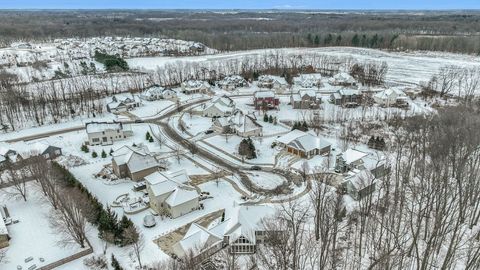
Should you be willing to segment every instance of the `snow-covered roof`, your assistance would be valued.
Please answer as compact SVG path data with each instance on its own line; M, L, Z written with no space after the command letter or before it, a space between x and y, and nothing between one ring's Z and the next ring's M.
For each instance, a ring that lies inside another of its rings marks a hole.
M147 147L142 147L124 146L117 150L112 153L113 159L118 166L126 164L130 172L133 173L141 171L158 166L158 162L149 152Z
M404 92L398 89L394 88L389 88L374 95L375 98L383 99L387 99L391 97L397 97L397 98L401 97L405 97L406 95Z
M0 235L8 235L8 230L1 214L0 215Z
M261 75L260 77L259 75L258 81L264 83L275 83L275 82L282 85L287 85L285 78L277 76L269 75Z
M257 91L254 93L254 97L257 98L273 98L275 97L275 93L272 91Z
M354 162L364 158L364 157L368 156L368 153L367 153L353 149L349 149L344 152L340 154L339 154L343 159L346 163L346 164L350 164Z
M276 141L279 143L285 144L286 145L292 141L306 134L306 132L296 129L295 129L277 138Z
M153 86L148 88L140 94L143 96L144 97L157 96L161 96L166 89L160 86Z
M350 182L355 189L357 190L361 190L369 186L373 183L374 183L375 179L374 175L368 169L360 170L356 170L356 169L349 172L347 177L345 178L345 182Z
M350 89L345 88L338 90L338 93L342 96L359 95L360 95L361 92L360 91L355 89Z
M174 245L174 250L177 250L177 254L180 253L181 256L185 255L186 253L190 251L197 254L203 250L203 249L213 245L221 241L222 241L223 237L220 237L202 226L196 223L192 223L189 228L183 239L178 242L178 243ZM182 250L178 250L179 248Z
M180 171L168 173L160 172L155 172L145 177L145 180L150 188L154 196L160 196L165 194L169 194L165 201L168 204L173 207L184 203L193 200L199 196L197 191L192 187L185 185L189 180L188 176L185 170L180 170Z
M193 89L198 89L204 87L209 87L208 83L204 81L194 80L189 80L182 83L182 87L183 87L188 90Z
M321 82L322 77L321 74L315 73L311 74L302 74L299 76L294 78L294 83L297 85L299 85L305 88L312 88L318 86Z
M88 133L92 133L101 132L109 130L122 130L123 128L122 124L121 123L117 123L97 122L89 122L91 123L86 123L86 132Z
M337 83L347 83L352 84L356 82L354 78L352 76L345 72L341 72L333 76L330 80L330 82Z
M245 83L246 81L244 78L238 75L232 75L224 78L217 83L220 85L233 85L238 86Z
M306 96L304 95L311 97L315 97L317 96L316 91L315 91L311 89L303 89L298 92L298 93L300 96L301 97Z
M198 193L194 188L190 188L185 186L177 186L177 187L168 197L165 201L168 205L172 206L177 206L187 202L195 199L199 197Z
M332 144L325 140L313 135L309 133L306 133L306 134L295 139L289 143L288 142L288 146L307 152L308 152L315 149L322 149L331 145Z
M230 117L230 120L229 120L236 130L240 131L244 133L250 131L251 131L263 128L262 127L254 118L249 115L246 115L241 112L240 112L235 115Z

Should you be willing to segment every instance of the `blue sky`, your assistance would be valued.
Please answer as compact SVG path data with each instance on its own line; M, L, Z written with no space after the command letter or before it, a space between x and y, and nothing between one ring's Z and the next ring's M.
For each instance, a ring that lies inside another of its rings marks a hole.
M167 0L61 0L0 0L0 9L20 9L24 8L39 9L103 9L107 8L130 9L239 9L270 9L274 8L293 9L480 9L480 0L289 0L279 0L275 1L271 0Z

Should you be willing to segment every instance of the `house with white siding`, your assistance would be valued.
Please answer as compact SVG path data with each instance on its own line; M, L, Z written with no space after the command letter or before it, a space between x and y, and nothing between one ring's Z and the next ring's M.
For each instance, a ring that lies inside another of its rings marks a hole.
M86 124L86 132L88 137L88 141L87 141L89 145L110 145L117 141L123 140L133 135L133 131L131 130L130 126L125 126L121 123L111 122L91 122Z
M205 94L209 93L211 88L208 82L204 81L194 80L189 80L187 81L186 81L181 84L182 92L185 94Z
M165 172L155 172L145 177L150 204L150 207L159 214L175 218L189 213L200 208L199 199L199 195L197 191L194 187L188 185L189 178L185 170L179 170L181 171L167 173Z

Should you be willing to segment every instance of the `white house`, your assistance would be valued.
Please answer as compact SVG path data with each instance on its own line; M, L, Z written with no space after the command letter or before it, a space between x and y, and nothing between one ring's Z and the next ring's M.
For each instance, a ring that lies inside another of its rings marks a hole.
M209 92L211 87L208 83L208 82L196 80L189 80L187 81L186 81L181 84L182 92L185 94L197 94L201 93L205 94Z
M405 93L402 91L398 89L394 88L389 88L373 95L373 98L376 103L385 106L390 106L395 104L399 101L405 101L407 97Z
M248 85L247 81L242 77L238 75L231 75L233 76L228 76L217 82L217 86L224 90L230 91L235 90L235 89L240 87L244 87Z
M384 176L389 170L384 156L376 155L373 153L369 153L361 151L354 149L347 149L346 151L337 155L336 160L335 167L335 171L341 173L347 173L353 170L362 170L367 169L377 178Z
M203 105L202 111L202 115L206 117L225 117L233 115L233 114L235 110L235 105L234 101L230 98L226 96L221 96L223 97L217 97L215 98L211 101Z
M167 99L169 100L177 98L177 94L174 90L166 88L168 89L158 86L153 86L148 88L145 91L140 94L140 98L145 99L143 100L153 101L163 99Z
M186 184L189 180L185 170L182 170L170 173L158 172L153 173L145 177L150 201L150 207L159 214L169 216L173 218L176 218L191 212L199 208L199 194L195 188Z
M266 88L274 90L278 93L282 93L286 91L288 87L288 83L286 81L283 77L268 75L260 75L258 79L257 86L261 88Z
M346 193L350 195L354 200L359 200L370 194L375 191L376 187L376 180L374 175L367 169L360 170L354 169L348 173L343 182L342 187Z
M107 104L107 111L113 113L124 112L140 106L141 102L140 98L136 95L128 94L130 95L117 95L112 97L112 101Z
M210 228L206 228L197 223L193 223L183 238L173 246L174 253L181 258L188 254L192 253L196 257L200 257L204 258L227 246L229 252L233 254L252 254L256 252L259 245L263 243L267 232L262 222L262 218L270 216L274 213L274 209L268 206L260 205L252 205L250 206L242 206L232 209L231 213L225 211L225 220Z
M323 86L322 82L322 78L321 74L315 73L311 74L302 74L299 76L294 78L294 82L295 86L306 89L317 89L322 87Z
M332 85L343 86L356 86L356 80L349 74L345 72L340 72L329 79L329 83Z
M114 123L102 122L91 122L86 124L86 131L88 138L88 145L110 145L117 141L122 140L133 135L133 131L130 128L125 130L125 126L121 123L117 123L113 122Z

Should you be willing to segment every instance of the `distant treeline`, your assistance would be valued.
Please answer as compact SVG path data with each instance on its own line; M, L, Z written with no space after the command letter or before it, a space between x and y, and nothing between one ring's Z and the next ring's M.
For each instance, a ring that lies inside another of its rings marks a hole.
M262 48L297 47L352 46L398 50L429 50L480 54L480 12L475 11L461 12L403 12L399 13L387 12L343 13L297 12L278 11L266 12L243 11L235 12L187 11L154 11L124 10L120 11L96 10L92 11L0 11L0 45L5 45L13 41L39 39L48 40L67 37L118 36L154 36L199 41L210 47L221 50L240 50Z

